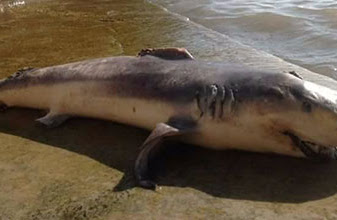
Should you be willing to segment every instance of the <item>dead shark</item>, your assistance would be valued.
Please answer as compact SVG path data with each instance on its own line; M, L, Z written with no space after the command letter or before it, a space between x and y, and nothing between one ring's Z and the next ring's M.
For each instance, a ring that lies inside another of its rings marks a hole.
M49 67L22 70L7 78L0 81L0 99L2 108L15 106L50 110L48 114L36 121L53 128L74 116L90 117L114 121L144 128L153 131L142 145L134 166L135 177L141 187L152 188L156 185L149 177L149 165L150 155L155 154L164 139L171 137L184 142L216 149L235 149L260 152L268 152L297 157L307 157L325 159L337 159L337 92L304 80L294 72L271 72L250 68L243 65L195 60L187 50L179 48L168 48L164 49L144 49L136 56L108 57Z

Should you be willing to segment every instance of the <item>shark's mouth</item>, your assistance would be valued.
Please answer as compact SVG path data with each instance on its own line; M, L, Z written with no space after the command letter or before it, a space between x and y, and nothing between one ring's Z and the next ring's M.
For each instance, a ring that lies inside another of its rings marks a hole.
M311 141L302 140L302 139L291 132L287 131L282 133L287 136L291 139L295 146L299 148L307 157L312 158L324 160L337 160L337 147L335 146L325 146L311 142Z

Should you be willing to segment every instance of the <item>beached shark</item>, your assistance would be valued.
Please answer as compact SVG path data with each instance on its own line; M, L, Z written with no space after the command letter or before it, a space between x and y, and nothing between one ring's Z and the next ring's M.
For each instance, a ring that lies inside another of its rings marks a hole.
M152 189L155 185L149 176L149 155L155 154L162 140L169 137L176 138L180 141L215 149L235 149L259 152L269 152L298 157L303 157L337 159L337 92L304 80L294 72L271 72L260 69L253 69L244 65L196 60L187 50L180 48L167 48L165 49L144 49L136 56L108 57L43 68L24 69L7 78L0 81L0 99L2 108L15 106L50 110L48 114L36 120L50 127L55 127L74 116L90 117L114 121L144 128L152 131L141 147L139 154L135 162L134 170L136 179L140 186Z

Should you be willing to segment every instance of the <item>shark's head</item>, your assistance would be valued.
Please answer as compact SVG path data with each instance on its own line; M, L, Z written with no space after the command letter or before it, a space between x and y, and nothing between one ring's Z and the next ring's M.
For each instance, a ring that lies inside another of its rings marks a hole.
M331 157L337 159L336 151L337 145L337 91L306 81L302 81L299 85L295 84L289 86L289 95L288 97L290 106L292 111L288 112L290 117L287 119L282 119L290 126L285 129L283 134L289 137L293 142L293 144L303 150L307 155L314 154Z
M293 146L299 148L307 156L317 156L337 159L337 91L306 81L291 75L284 75L286 76L268 77L271 80L260 80L258 85L255 89L260 92L260 100L254 100L261 103L261 97L265 97L265 103L260 104L260 108L264 114L261 115L270 118L268 129L272 129L280 134L286 139L290 139Z

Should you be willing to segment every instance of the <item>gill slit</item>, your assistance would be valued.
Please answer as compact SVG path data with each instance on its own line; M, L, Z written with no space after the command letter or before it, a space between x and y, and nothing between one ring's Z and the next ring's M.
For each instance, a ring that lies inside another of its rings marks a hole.
M210 84L212 85L207 85L202 87L201 89L197 90L195 97L198 109L200 113L199 117L201 118L204 116L209 116L213 119L222 119L230 117L231 113L232 113L235 101L235 95L233 91L230 87L214 84Z

